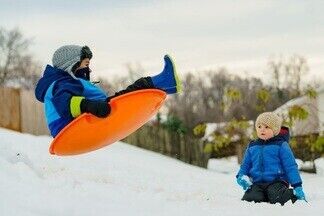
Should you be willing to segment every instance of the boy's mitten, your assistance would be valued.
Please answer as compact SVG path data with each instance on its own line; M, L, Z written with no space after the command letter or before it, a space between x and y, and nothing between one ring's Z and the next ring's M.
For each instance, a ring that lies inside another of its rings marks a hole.
M295 196L296 196L298 200L306 200L305 197L305 193L304 195L303 189L300 185L299 187L294 188L294 192L293 192Z
M237 178L237 182L243 189L244 190L246 191L247 190L251 187L252 183L250 179L247 175L241 175L243 176L238 176Z
M82 113L87 112L92 114L98 117L102 118L106 117L110 114L111 110L111 108L109 104L105 101L94 101L86 99L83 99L81 102L80 106L81 110Z

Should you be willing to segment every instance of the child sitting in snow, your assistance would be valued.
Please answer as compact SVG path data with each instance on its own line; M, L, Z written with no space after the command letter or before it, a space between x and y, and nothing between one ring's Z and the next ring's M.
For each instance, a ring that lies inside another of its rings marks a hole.
M255 124L258 139L251 142L247 148L239 171L236 177L237 179L237 183L246 191L242 199L242 200L260 202L279 203L283 205L290 200L294 203L296 199L305 200L305 195L302 186L302 182L294 156L289 146L289 130L285 127L281 127L282 120L279 116L272 112L266 112L259 115ZM294 188L292 189L288 188L290 184Z
M177 93L181 87L177 77L174 63L168 55L164 56L165 65L163 71L158 75L151 77L144 77L139 79L125 89L110 97L101 89L90 82L90 75L91 71L89 67L92 56L91 50L87 46L67 45L59 48L55 51L52 60L53 66L47 65L42 78L38 82L35 91L36 98L45 105L45 113L48 126L52 136L54 137L67 125L75 118L84 113L90 113L98 117L103 118L108 116L110 112L109 100L113 97L129 92L141 89L150 89L148 88L160 89L169 94Z

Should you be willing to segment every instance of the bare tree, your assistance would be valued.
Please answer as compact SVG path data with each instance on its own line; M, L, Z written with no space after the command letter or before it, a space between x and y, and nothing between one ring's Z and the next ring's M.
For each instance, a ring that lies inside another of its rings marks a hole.
M287 59L283 59L281 56L278 60L273 59L268 62L269 70L272 75L273 83L273 87L276 88L279 99L284 99L284 89L289 89L290 97L296 97L301 95L302 89L302 80L303 76L307 74L309 70L308 66L307 61L304 57L298 55L294 55Z
M301 83L303 75L305 75L308 73L309 69L306 59L304 57L297 55L291 56L288 62L285 67L286 73L289 77L289 81L288 84L293 87L296 93L296 96L300 96L302 91L301 88Z
M128 85L134 82L141 77L142 77L142 74L145 74L145 70L143 66L139 63L129 63L131 62L125 64L125 65L127 69L128 73L127 78L131 83L128 84Z
M141 77L141 74L144 74L144 69L140 64L136 64L126 63L128 64L125 64L128 74L126 75L117 76L119 75L114 76L109 79L107 79L103 77L99 77L98 80L100 84L101 88L102 88L108 92L110 96L115 94L113 93L120 91L124 89L128 86L132 84L138 79Z
M38 63L37 64L28 50L32 40L24 38L23 34L17 29L15 29L8 31L4 28L0 28L0 86L9 85L20 86L26 88L33 88L38 77L37 72L40 71L40 67Z
M283 79L284 76L282 68L283 68L283 63L281 59L276 61L276 60L273 59L268 62L269 68L272 75L274 89L275 87L277 91L277 96L280 98L282 98L282 90L281 92Z

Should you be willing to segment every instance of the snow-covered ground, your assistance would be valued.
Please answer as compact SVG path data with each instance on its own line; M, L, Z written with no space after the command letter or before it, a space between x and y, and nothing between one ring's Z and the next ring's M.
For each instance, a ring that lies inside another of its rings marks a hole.
M241 216L262 215L313 215L324 215L324 158L317 160L319 174L315 175L307 174L302 174L305 190L309 203L299 202L293 205L289 202L283 207L279 205L261 204L256 204L240 201L243 191L236 185L235 177L238 167L235 158L209 161L209 170L201 169L161 155L147 151L119 142L100 150L84 155L68 157L60 157L49 155L48 149L51 138L45 136L41 137L18 133L0 128L0 216L78 216L117 215L178 216L237 215Z

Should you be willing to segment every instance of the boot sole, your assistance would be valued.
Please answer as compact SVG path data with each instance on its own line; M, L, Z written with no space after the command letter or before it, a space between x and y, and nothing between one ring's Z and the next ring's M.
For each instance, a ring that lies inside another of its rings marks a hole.
M177 93L180 93L182 90L182 85L177 73L176 67L174 61L170 55L166 55L170 60L171 61L174 72L174 78L176 82L176 85Z

